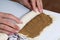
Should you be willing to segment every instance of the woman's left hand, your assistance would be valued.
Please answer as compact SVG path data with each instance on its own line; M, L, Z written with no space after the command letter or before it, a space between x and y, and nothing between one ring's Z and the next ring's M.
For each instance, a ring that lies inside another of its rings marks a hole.
M35 11L37 11L38 10L41 14L43 11L43 9L42 0L19 0L20 3L31 9Z

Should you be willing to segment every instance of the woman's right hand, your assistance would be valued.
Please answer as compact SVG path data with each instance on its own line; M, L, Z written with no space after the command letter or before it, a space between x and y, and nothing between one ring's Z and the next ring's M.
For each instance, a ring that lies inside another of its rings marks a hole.
M19 27L14 22L15 22L19 24L20 23L20 20L16 17L15 16L7 13L0 12L0 33L13 34L13 33L17 33L19 31ZM13 21L15 21L13 22Z

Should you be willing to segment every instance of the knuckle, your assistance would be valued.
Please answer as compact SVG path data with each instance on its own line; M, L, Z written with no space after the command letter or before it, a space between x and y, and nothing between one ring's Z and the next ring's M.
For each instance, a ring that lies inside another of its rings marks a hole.
M10 18L13 18L15 16L11 14L8 14L9 19Z
M12 14L8 14L8 16L12 16Z
M8 14L10 18L15 18L15 16L11 14Z

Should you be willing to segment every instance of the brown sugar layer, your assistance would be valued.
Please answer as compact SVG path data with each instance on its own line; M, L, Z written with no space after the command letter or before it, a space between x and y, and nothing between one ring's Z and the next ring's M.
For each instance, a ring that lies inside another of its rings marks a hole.
M41 14L32 19L29 23L28 22L22 30L20 30L20 34L21 33L28 36L28 37L33 38L37 36L42 32L44 28L52 23L52 18L50 16L43 13L41 13Z

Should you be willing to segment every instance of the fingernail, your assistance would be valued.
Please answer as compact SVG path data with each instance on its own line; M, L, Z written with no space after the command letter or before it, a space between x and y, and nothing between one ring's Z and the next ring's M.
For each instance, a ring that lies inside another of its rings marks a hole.
M23 22L20 20L18 24L22 24Z
M15 33L11 33L8 35L13 35Z
M40 14L41 13L37 10L39 9L36 9L36 13Z
M19 31L20 29L21 28L16 29Z
M22 22L21 20L20 24L24 23Z
M18 33L20 31L15 31L15 33Z
M37 10L39 9L35 9L35 12L39 11Z
M40 13L43 13L43 9L42 10L41 8Z

